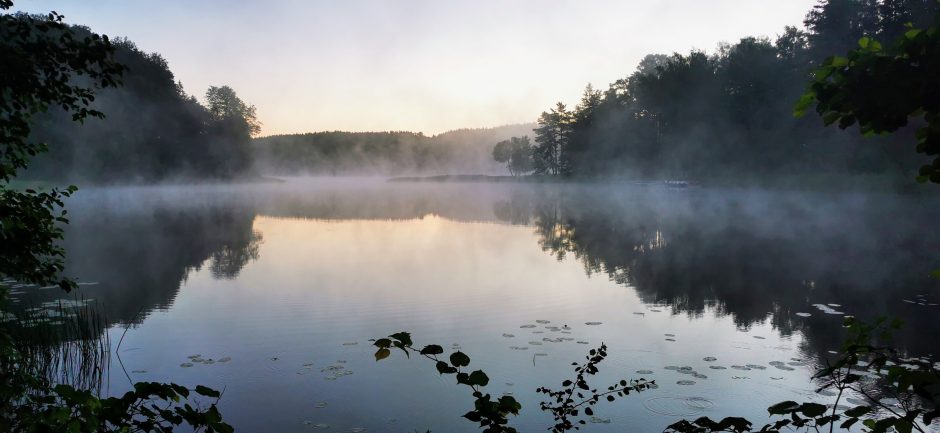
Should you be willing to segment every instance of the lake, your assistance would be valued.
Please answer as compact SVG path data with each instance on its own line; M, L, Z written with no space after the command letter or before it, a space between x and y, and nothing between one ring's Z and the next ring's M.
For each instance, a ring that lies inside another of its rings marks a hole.
M940 234L930 229L940 216L940 202L922 197L792 192L628 184L393 183L372 179L287 179L284 183L177 187L85 188L67 202L72 222L66 231L67 272L83 283L76 296L27 286L14 292L21 306L77 296L93 303L112 325L106 329L113 351L102 392L121 394L135 381L166 381L224 389L220 407L227 421L243 432L367 431L374 432L475 432L475 425L459 417L473 407L470 393L449 376L439 377L432 362L398 353L377 364L370 340L400 331L411 332L417 346L435 344L465 352L490 378L490 394L512 393L524 407L511 424L524 432L544 431L553 420L538 408L537 386L559 387L590 349L606 342L609 354L591 384L605 387L624 377L654 379L659 387L596 407L588 432L657 431L683 417L744 415L761 425L771 404L788 399L826 402L834 398L813 393L812 371L840 347L844 314L866 319L886 314L906 320L895 344L915 355L926 355L940 345L937 281L928 274L939 266Z

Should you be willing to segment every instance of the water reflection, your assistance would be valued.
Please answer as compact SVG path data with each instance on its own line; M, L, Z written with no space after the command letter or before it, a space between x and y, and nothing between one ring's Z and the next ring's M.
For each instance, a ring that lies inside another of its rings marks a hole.
M134 380L167 380L229 387L224 404L236 425L285 431L308 429L322 420L309 415L315 409L334 418L322 422L385 431L398 411L428 410L411 416L450 431L473 431L458 418L466 409L460 395L420 364L373 365L367 339L400 330L412 330L423 343L459 344L486 368L499 392L523 393L561 377L589 346L605 340L611 348L610 371L649 372L674 388L652 401L625 401L610 426L598 426L599 431L614 431L643 414L705 413L712 415L765 414L766 405L809 390L807 358L822 358L842 340L837 311L864 317L885 314L903 317L909 324L899 342L914 351L927 352L938 346L935 282L926 276L935 267L938 236L922 230L938 217L938 203L921 198L690 189L680 191L627 185L529 185L338 183L294 181L272 185L84 190L70 203L72 222L66 234L67 271L93 285L81 286L82 295L97 299L112 322L133 326L121 354ZM518 424L533 431L548 425L526 400L527 415ZM375 389L415 389L414 394L389 402L387 397L362 395ZM274 426L250 416L257 413L282 413ZM37 288L25 294L50 300L62 294ZM654 417L646 427L662 429L669 422ZM192 359L227 360L206 366ZM674 387L691 376L696 385ZM328 407L311 408L316 401L328 401ZM426 427L408 423L402 430ZM744 408L729 406L745 400Z
M818 353L837 348L843 337L836 326L811 326L832 319L826 314L845 312L869 320L880 315L902 317L908 324L907 331L898 336L900 345L925 354L940 346L940 335L924 331L940 325L935 296L937 282L928 275L936 266L940 235L924 230L939 214L936 200L906 197L699 190L676 191L620 190L605 187L540 191L531 196L516 195L494 206L494 213L503 221L516 224L532 220L542 249L560 260L572 256L581 262L588 274L606 274L611 280L634 288L645 303L668 305L673 313L699 317L708 309L720 315L729 314L742 329L768 319L785 336L799 329L807 331ZM925 293L930 302L912 302ZM839 310L824 306L836 302Z
M927 329L938 324L932 306L906 302L920 294L933 294L937 283L928 274L938 265L933 254L940 245L940 235L922 229L939 216L935 201L906 197L695 190L678 191L624 186L414 185L371 183L347 185L312 183L301 187L268 186L189 189L155 188L91 191L71 204L73 218L64 244L70 253L67 269L83 281L103 281L92 289L96 298L107 299L107 316L116 323L139 323L149 310L169 308L189 273L206 265L215 278L232 279L259 255L263 235L252 226L257 216L334 220L406 220L435 215L455 221L486 221L533 226L538 246L561 261L571 257L581 262L587 274L604 274L617 283L633 288L645 303L666 305L673 313L699 317L707 311L730 315L741 329L769 319L784 336L830 317L811 305L838 303L841 311L861 317L889 314L905 317L911 329ZM904 345L923 350L940 345L940 334L917 332L901 337ZM820 350L836 347L842 337L837 333L811 338Z

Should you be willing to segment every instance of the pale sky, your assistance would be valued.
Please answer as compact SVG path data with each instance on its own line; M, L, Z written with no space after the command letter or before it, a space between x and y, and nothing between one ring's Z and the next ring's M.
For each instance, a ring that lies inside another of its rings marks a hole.
M434 0L237 1L19 0L14 8L34 12L58 11L71 23L85 24L100 34L128 37L144 51L162 53L187 92L201 96L210 85L231 85L243 100L256 105L265 135L330 130L412 130L432 134L463 127L481 127L533 121L557 100L573 105L588 82L603 90L610 82L629 75L647 53L687 52L694 48L712 51L722 41L733 42L745 36L777 36L785 25L799 25L816 0L598 0L556 1Z

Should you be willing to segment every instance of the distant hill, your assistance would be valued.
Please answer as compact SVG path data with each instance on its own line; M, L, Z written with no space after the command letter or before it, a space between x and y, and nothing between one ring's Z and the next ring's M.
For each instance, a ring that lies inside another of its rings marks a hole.
M508 125L490 128L459 129L432 136L406 131L362 132L349 132L337 131L266 136L254 139L252 147L255 166L261 172L272 174L351 175L449 174L503 174L503 165L492 160L492 149L496 142L515 136L532 135L533 124Z

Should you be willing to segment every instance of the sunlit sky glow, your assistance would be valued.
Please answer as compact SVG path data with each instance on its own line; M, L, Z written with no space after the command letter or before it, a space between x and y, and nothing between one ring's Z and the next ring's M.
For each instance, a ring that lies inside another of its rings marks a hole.
M646 53L686 52L693 48L711 51L722 41L732 42L749 35L775 37L787 25L799 25L816 0L706 0L452 1L231 1L32 0L15 2L17 8L35 12L58 11L70 22L87 25L99 33L130 38L144 51L162 53L187 92L201 96L209 85L231 84L245 101L256 105L265 135L326 130L412 130L433 134L452 129L530 122L557 100L574 104L588 81L600 88L629 74Z

